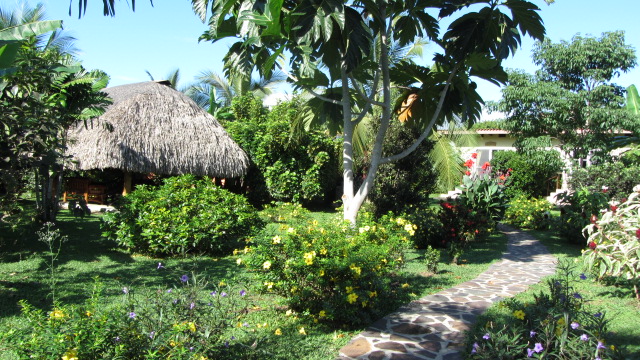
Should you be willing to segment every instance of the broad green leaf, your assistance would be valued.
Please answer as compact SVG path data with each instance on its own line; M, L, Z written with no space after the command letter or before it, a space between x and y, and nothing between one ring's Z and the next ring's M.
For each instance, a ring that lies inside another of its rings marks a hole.
M8 68L12 65L17 53L20 46L18 42L6 42L3 44L0 43L0 69L4 69Z
M640 97L638 93L638 91L635 85L630 85L627 89L627 95L626 108L631 112L636 115L640 115Z
M62 20L48 20L44 21L40 21L14 26L0 30L0 41L22 41L34 36L41 35L55 30L61 28L62 24Z

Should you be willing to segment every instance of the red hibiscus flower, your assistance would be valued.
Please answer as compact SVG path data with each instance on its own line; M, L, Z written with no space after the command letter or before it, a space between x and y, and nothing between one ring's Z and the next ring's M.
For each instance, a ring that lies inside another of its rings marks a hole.
M470 160L467 160L464 164L465 167L470 168L472 167L474 163L473 160L469 159Z
M471 172L470 171L466 171L465 174L465 175L470 176L471 174Z
M476 153L472 153L471 155L472 159L476 159L478 154Z
M588 244L588 246L591 250L595 250L597 246L597 245L594 241L590 241Z
M489 162L485 162L482 166L482 169L485 170L489 167L491 166Z

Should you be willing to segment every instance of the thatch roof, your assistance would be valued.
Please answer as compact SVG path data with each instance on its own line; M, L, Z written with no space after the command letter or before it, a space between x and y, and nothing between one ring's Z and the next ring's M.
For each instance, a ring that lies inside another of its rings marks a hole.
M114 100L103 115L88 123L86 128L82 122L68 131L69 142L67 154L73 156L74 168L83 170L113 168L134 172L177 175L188 173L192 174L231 178L245 175L249 162L247 155L230 137L215 118L201 108L187 96L161 83L151 81L113 87L103 90Z

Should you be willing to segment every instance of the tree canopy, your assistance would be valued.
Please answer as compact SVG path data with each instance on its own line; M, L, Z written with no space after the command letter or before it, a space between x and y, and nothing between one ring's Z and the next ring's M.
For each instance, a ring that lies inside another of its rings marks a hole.
M536 5L524 0L422 0L400 1L367 0L359 1L333 0L305 0L299 1L277 0L192 0L193 9L203 22L207 21L209 28L200 39L215 42L229 36L239 40L231 46L225 57L225 71L229 76L235 72L250 73L255 69L265 78L278 69L286 72L291 83L298 89L304 89L323 102L316 111L319 121L335 118L342 118L343 149L344 217L353 222L362 203L372 187L379 165L400 159L413 152L429 134L434 125L455 114L472 121L480 115L482 102L472 78L477 77L499 84L507 80L500 61L512 54L520 44L522 35L530 35L537 39L544 38L545 30ZM381 108L375 115L379 123L365 179L356 190L353 169L353 137L355 125L368 115L373 114L376 107ZM382 146L390 121L399 115L409 125L418 127L422 135L406 149L399 149L397 154L382 158ZM421 66L409 61L393 62L391 50L394 44L407 47L419 38L425 38L441 48L434 56L432 66ZM398 98L392 96L392 86L404 90ZM442 21L451 21L445 32L440 29Z
M534 63L541 68L533 75L518 71L510 72L508 84L502 91L503 96L495 108L506 113L509 129L521 138L534 137L545 135L558 138L565 150L573 151L575 156L584 158L591 151L606 149L613 132L637 129L638 119L625 109L625 89L611 81L621 73L628 71L636 65L636 56L633 48L625 43L623 31L603 33L600 38L576 35L570 42L562 41L555 43L548 39L537 43L533 52Z

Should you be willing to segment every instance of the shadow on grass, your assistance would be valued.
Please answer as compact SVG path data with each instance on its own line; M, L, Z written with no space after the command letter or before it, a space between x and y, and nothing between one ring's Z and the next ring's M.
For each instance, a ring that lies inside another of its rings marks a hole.
M82 219L62 214L58 219L57 225L63 235L67 236L68 240L62 244L61 251L55 263L55 277L56 300L68 304L80 304L88 298L94 282L94 278L98 278L106 287L106 296L120 295L123 287L133 288L142 286L156 288L166 288L179 285L181 275L203 274L209 279L224 279L238 276L236 263L229 259L218 259L202 256L162 259L129 254L117 248L117 243L101 237L100 222L100 214ZM10 240L12 246L4 248L0 256L0 318L17 315L20 311L18 301L25 300L39 309L48 310L52 307L49 248L36 238L35 230L13 233L21 238ZM157 267L159 263L163 264L162 268Z

